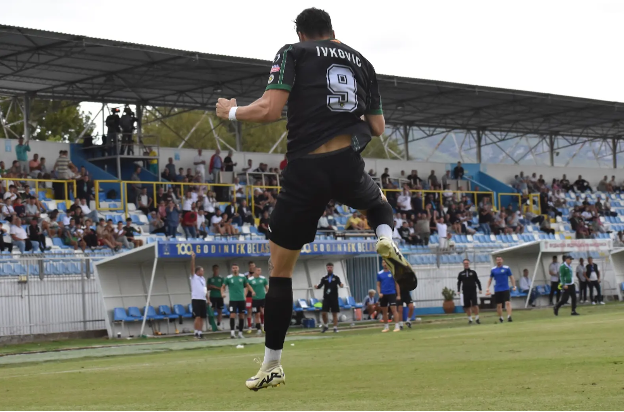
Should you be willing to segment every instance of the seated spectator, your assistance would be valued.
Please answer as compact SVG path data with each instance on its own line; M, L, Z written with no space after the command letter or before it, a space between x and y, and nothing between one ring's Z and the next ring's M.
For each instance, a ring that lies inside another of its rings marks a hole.
M173 181L174 177L170 175L170 169L166 168L164 168L163 171L160 176L163 181L165 181L169 182Z
M186 178L186 174L185 176L184 170L183 168L179 168L178 174L175 177L175 181L178 182L183 182Z
M86 226L84 229L83 238L83 240L88 248L93 249L97 248L99 245L98 241L97 236L90 226Z
M237 214L240 216L242 223L247 223L253 226L255 225L255 221L253 217L253 215L250 208L248 207L247 202L244 198L240 203L240 205L237 210Z
M233 178L233 186L231 189L230 194L230 198L232 199L236 199L240 204L241 200L245 199L245 186L241 185L238 177Z
M364 230L364 225L361 218L360 217L360 213L357 211L355 211L352 216L348 219L345 226L345 230Z
M516 212L511 212L506 219L507 226L511 231L511 233L518 234L522 234L524 230L524 227L520 224L519 219L520 221L520 214Z
M609 192L608 187L608 177L609 176L605 175L602 180L598 183L597 187L597 191L602 192Z
M532 283L529 277L529 273L528 269L523 269L523 276L520 280L519 288L522 293L530 293L529 298L529 304L533 307L535 307L535 301L537 298L537 291L535 288L531 288Z
M80 208L82 216L86 218L90 219L94 221L97 221L98 217L98 212L95 210L91 211L91 210L87 204L87 200L83 198L79 200L80 202Z
M479 208L479 230L486 235L491 235L492 231L490 224L493 220L489 207Z
M368 315L368 320L376 320L377 316L380 311L379 299L376 296L376 292L374 289L370 289L367 296L364 300L363 305L364 309L363 314Z
M457 164L458 165L454 168L453 173L454 179L458 179L459 180L463 179L464 175L464 170L462 166L462 163L458 161Z
M215 211L215 213L210 220L212 231L221 235L225 235L225 230L221 211L218 207Z
M27 230L28 238L32 243L38 243L40 251L49 250L46 246L45 235L41 231L36 219L31 219Z
M242 226L243 223L242 218L238 213L237 210L237 205L236 203L233 199L230 204L226 207L224 213L231 217L232 224L239 225L237 226Z
M70 221L68 226L63 225L60 229L60 236L66 246L72 246L76 250L79 248L84 251L86 249L86 245L82 238L82 231L76 225L76 220L72 217Z
M577 191L581 192L592 191L591 187L587 181L583 179L581 175L579 175L577 181L574 182L574 187L575 187Z
M109 230L105 220L106 219L100 218L98 225L96 228L96 235L98 239L98 244L101 246L106 246L115 251L121 250L122 244L115 241L113 233ZM59 232L61 229L62 223L59 221Z
M124 226L125 234L126 238L131 242L133 243L135 247L140 247L144 244L143 240L135 238L135 234L140 234L141 232L140 230L132 226L132 219L127 217L126 221L126 225Z
M136 199L136 203L137 209L143 212L147 216L153 207L153 200L147 193L147 187L142 187L140 193Z
M13 184L12 183L9 187L9 190L4 194L3 198L5 201L8 200L15 201L16 198L17 200L18 195L17 191L17 187Z
M197 212L196 228L197 232L201 238L205 238L208 234L209 230L208 226L206 224L206 218L205 213L203 209L199 209Z
M230 235L236 235L239 233L237 228L236 228L232 222L232 218L228 215L225 213L223 214L222 215L222 226L225 230L225 234Z
M187 240L190 238L197 238L197 232L196 228L197 222L197 218L198 216L196 211L192 210L183 215L181 224Z
M611 193L618 192L621 190L621 186L616 183L616 181L615 176L612 176L611 181L610 179L609 184L611 188Z
M263 233L268 240L269 238L269 222L270 224L269 214L266 210L263 214L258 226L258 232Z
M551 228L550 219L548 218L544 218L540 224L540 230L545 233L550 234L555 234L555 230Z
M15 210L15 215L20 218L23 219L25 218L25 207L22 203L21 197L17 197L14 202L13 204L14 212Z
M4 239L4 235L9 233L10 228L5 225L1 222L0 223L0 252L2 252L6 249L10 252L12 252L13 246L13 244L9 242L5 242Z
M30 197L25 207L25 213L24 220L26 224L29 224L32 219L37 223L40 217L40 210L36 203L36 198Z
M399 226L397 230L401 239L405 242L409 244L413 243L412 242L412 239L410 235L409 225L407 221L403 221L401 225Z
M165 234L166 232L165 224L160 215L156 210L151 213L151 219L149 223L149 233L152 234L161 233ZM164 211L165 205L164 207L164 201L161 203ZM160 205L159 208L160 211ZM166 211L165 214L166 216Z
M126 236L126 232L122 222L118 222L116 227L113 231L113 236L117 242L121 243L123 248L129 249L133 249L135 244L131 242Z
M326 231L334 231L334 229L329 223L327 216L327 210L324 210L322 215L319 219L317 226L317 230Z

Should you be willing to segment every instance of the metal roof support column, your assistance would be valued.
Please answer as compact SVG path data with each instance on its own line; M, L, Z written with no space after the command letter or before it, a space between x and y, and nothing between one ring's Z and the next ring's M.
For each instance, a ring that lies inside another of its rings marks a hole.
M140 104L136 104L136 108L137 128L137 139L140 144L142 141L143 134L142 133L142 126L143 110L143 106Z
M617 153L618 139L616 138L612 138L612 156L613 168L616 169L617 167Z
M476 132L476 157L477 163L481 163L482 161L482 151L481 153L482 146L482 142L483 138L481 129L477 129Z
M410 159L409 154L408 139L411 128L406 124L403 125L403 129L404 147L405 159L408 160Z
M243 125L242 122L234 122L235 131L236 135L236 149L237 151L241 151L242 143L242 129Z
M29 125L30 119L30 97L27 93L23 98L23 102L24 108L23 106L24 124L24 129L23 136L26 141L30 140L30 130L29 128L30 124Z
M554 166L555 148L555 138L554 134L550 133L549 136L548 144L549 150L549 164L552 168Z

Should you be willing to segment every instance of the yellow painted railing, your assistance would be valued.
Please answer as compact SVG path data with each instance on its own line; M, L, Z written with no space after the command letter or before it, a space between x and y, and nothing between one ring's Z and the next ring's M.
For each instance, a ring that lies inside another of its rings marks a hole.
M123 185L121 181L115 180L96 180L94 186L96 206L96 209L102 211L121 211L125 209L124 204L124 196ZM119 199L121 200L117 206L118 207L102 207L100 202L101 202L99 194L102 184L113 185L118 186Z
M522 195L518 193L498 193L497 195L499 208L502 209L502 205L501 201L503 197L517 197L518 203L518 209L522 211L522 205L521 203Z
M444 204L444 193L453 193L453 200L460 201L462 196L466 195L470 197L473 204L477 208L479 201L479 196L488 196L492 201L494 198L494 193L490 191L483 192L481 191L460 191L438 190L409 190L410 193L414 193L418 192L421 193L422 203L423 210L425 207L425 202L428 194L439 194L436 206L439 206L439 210L443 210ZM387 196L388 192L403 192L403 189L382 189L382 192ZM494 208L493 203L491 208Z
M58 201L65 201L68 208L71 202L70 191L75 197L76 193L76 181L74 180L35 179L26 178L0 178L1 183L6 189L8 191L10 185L19 182L22 188L28 184L29 189L34 189L37 198L39 198L39 192L46 192L46 197L51 199L55 198L52 187L44 187L40 187L41 184L45 185L49 183L50 186L54 183L59 183L63 184L64 190L64 195L63 199L55 199Z

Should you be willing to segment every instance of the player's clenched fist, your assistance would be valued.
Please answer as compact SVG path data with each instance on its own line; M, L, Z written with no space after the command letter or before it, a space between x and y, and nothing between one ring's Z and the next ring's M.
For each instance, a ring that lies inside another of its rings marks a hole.
M230 109L237 106L236 99L231 99L219 98L216 107L216 113L219 118L229 119Z

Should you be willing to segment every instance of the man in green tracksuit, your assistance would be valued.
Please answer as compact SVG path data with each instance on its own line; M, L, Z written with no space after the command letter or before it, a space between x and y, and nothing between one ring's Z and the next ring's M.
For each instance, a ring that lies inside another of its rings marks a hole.
M257 331L257 335L262 335L261 315L264 316L264 311L266 292L268 292L268 280L263 276L261 276L261 268L256 267L253 276L249 281L250 286L254 290L255 294L252 298L252 312L255 317L255 324Z
M564 262L559 269L560 286L563 290L563 293L558 303L554 307L554 312L555 316L558 316L558 312L561 306L567 302L570 296L572 300L572 310L571 315L575 316L579 315L576 311L576 293L573 274L573 270L571 266L572 257L569 254L564 257Z

